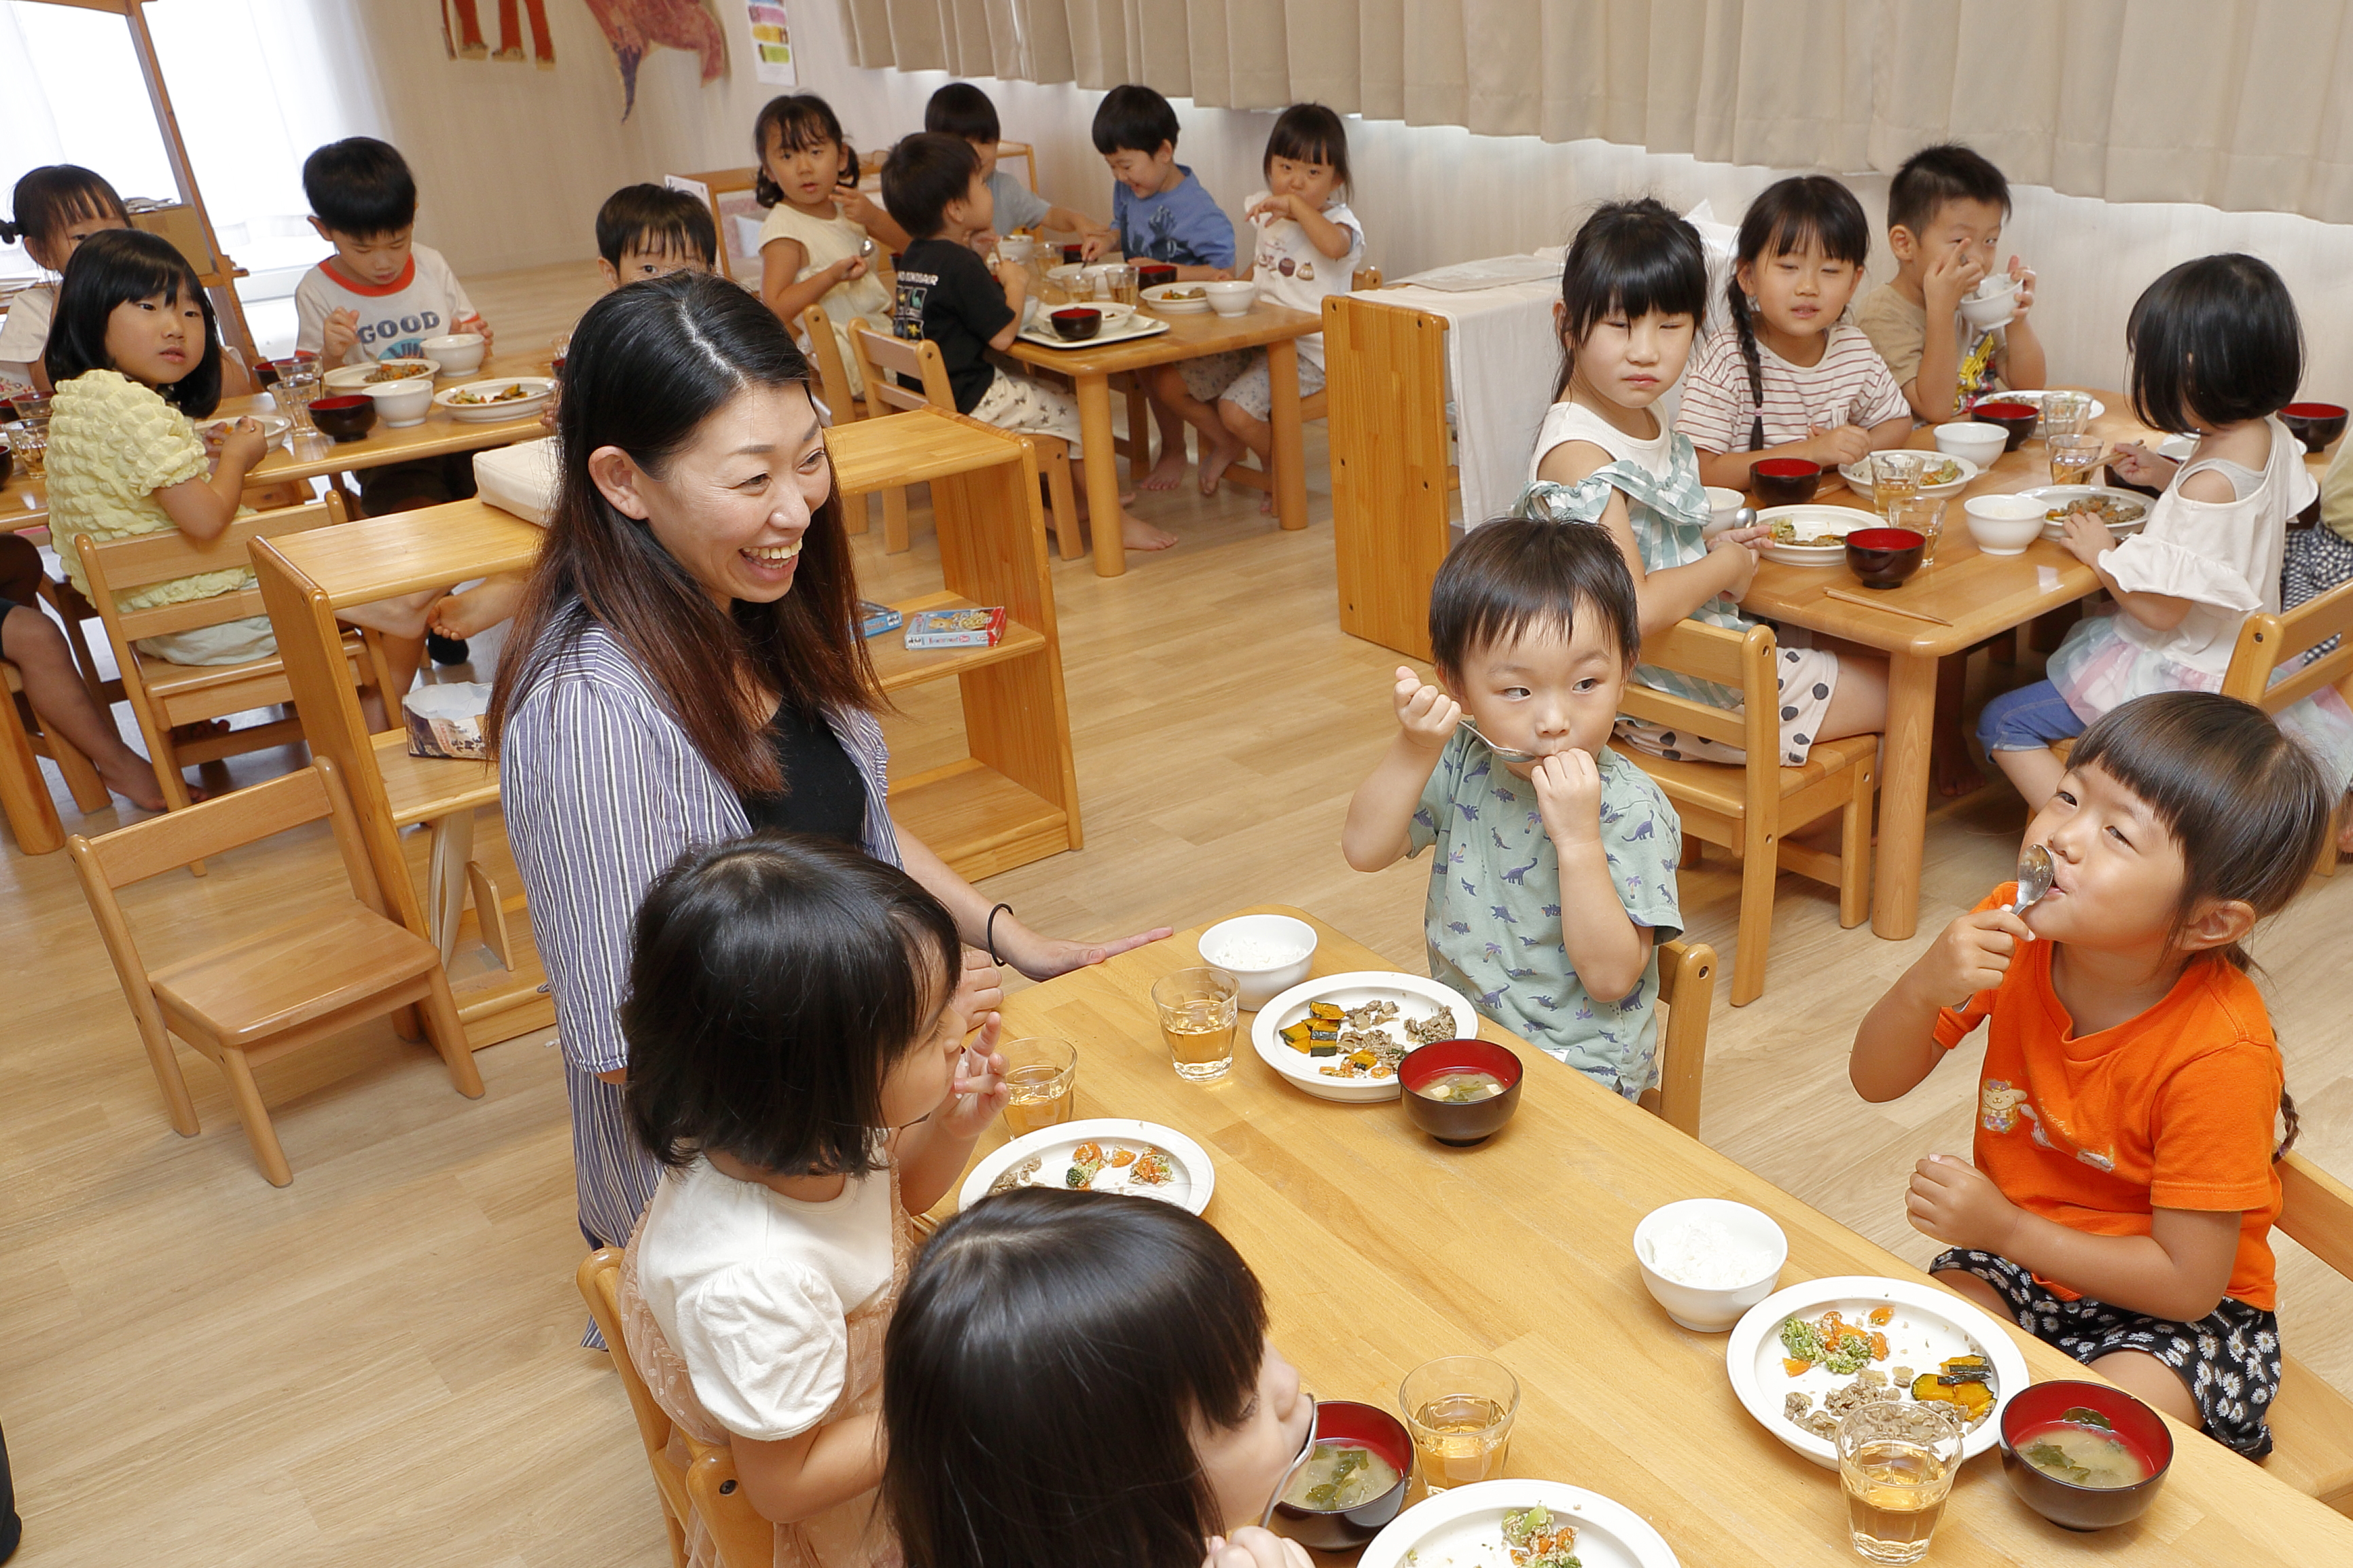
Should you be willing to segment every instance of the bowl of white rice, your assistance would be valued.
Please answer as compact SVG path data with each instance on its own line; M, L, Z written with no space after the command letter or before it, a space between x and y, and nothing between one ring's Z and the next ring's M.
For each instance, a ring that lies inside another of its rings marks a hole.
M1675 1202L1651 1211L1638 1226L1633 1238L1636 1259L1648 1290L1678 1325L1702 1332L1728 1331L1747 1310L1775 1290L1788 1251L1787 1237L1773 1219L1753 1207L1726 1200L1702 1198Z
M1205 930L1198 944L1204 963L1235 974L1240 987L1238 1005L1242 1011L1257 1011L1276 995L1305 981L1316 943L1315 930L1305 922L1285 915L1261 914L1235 917Z

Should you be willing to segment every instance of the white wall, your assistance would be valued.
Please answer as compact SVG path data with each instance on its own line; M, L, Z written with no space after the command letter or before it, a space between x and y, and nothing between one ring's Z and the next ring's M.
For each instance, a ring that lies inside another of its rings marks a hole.
M663 49L642 67L636 117L619 125L619 89L604 40L583 5L552 5L560 68L445 60L433 0L405 0L364 8L384 87L386 131L417 166L426 206L419 228L464 274L585 255L595 209L610 189L633 180L750 163L749 126L771 89L754 80L744 8L717 5L730 35L730 79L703 89L691 56ZM2353 228L2282 214L2229 214L2197 205L2116 205L2021 186L2006 243L2039 271L2036 319L2055 381L2117 386L2125 375L2123 323L2137 294L2170 265L2212 250L2250 250L2278 268L2298 298L2311 350L2307 395L2353 401ZM1454 128L1350 121L1357 208L1369 236L1368 256L1392 277L1450 261L1563 243L1585 208L1609 196L1649 191L1683 210L1705 197L1728 223L1781 171L1710 164L1593 142L1550 145L1531 138L1479 138ZM800 0L792 9L802 88L827 96L860 149L877 148L920 125L923 102L945 76L850 68L831 0ZM986 81L1010 137L1039 145L1040 187L1060 201L1108 216L1110 180L1087 135L1098 94L1064 86ZM1196 110L1180 101L1181 158L1232 211L1255 186L1271 113ZM1883 212L1884 177L1866 174L1852 182L1877 226ZM1873 279L1893 269L1882 252Z

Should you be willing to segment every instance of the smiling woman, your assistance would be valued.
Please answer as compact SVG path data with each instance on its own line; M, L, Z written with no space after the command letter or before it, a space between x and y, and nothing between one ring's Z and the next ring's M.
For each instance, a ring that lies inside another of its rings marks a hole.
M594 304L572 335L557 414L562 474L548 538L515 621L512 646L527 651L501 668L488 723L499 750L509 831L554 999L571 1091L581 1226L592 1246L625 1243L653 1191L659 1169L633 1144L621 1109L628 1051L616 1019L628 968L631 924L647 887L686 849L768 826L835 838L905 869L949 909L966 944L988 946L990 902L892 821L887 805L887 752L875 714L884 704L856 625L857 588L807 362L774 315L741 288L707 275L682 273L616 289ZM1048 940L999 913L993 950L1033 978L1094 963L1166 931L1092 946ZM994 963L971 952L955 1005L971 1021L1000 999Z

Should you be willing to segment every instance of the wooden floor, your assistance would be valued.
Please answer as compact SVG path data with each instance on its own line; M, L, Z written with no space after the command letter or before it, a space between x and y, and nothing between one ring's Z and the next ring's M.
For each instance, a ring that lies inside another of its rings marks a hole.
M216 1072L182 1053L206 1131L194 1141L174 1135L65 855L31 858L0 849L0 946L11 970L0 1033L0 1411L27 1528L23 1564L472 1565L659 1568L668 1552L623 1396L600 1355L583 1352L566 1109L556 1052L534 1037L479 1053L488 1096L463 1101L430 1053L375 1025L259 1074L296 1175L283 1191L259 1177ZM1110 581L1076 561L1054 572L1088 847L995 879L987 889L1043 931L1091 935L1196 922L1257 900L1309 907L1407 969L1421 970L1422 863L1359 876L1337 850L1346 798L1388 737L1392 654L1338 633L1320 427L1310 426L1311 529L1280 533L1246 492L1146 497L1136 509L1184 542ZM1902 1177L1922 1153L1968 1149L1975 1059L1969 1053L1894 1106L1862 1105L1842 1066L1856 1018L1948 920L2007 874L2023 817L2017 798L1998 785L1939 810L1930 828L1921 934L1903 944L1839 929L1830 891L1783 879L1767 991L1743 1010L1716 1002L1706 1075L1706 1141L1915 1262L1936 1250L1903 1223ZM2352 1001L2353 870L2311 893L2256 944L2314 1158L2353 1174L2353 1062L2340 1044ZM164 953L314 894L339 874L328 842L307 834L218 859L201 882L174 873L136 889L132 917ZM2280 1237L2286 1341L2306 1363L2353 1391L2353 1291ZM500 332L534 342L567 323L595 286L587 268L552 268L472 282ZM1690 931L1730 956L1737 879L1716 859L1682 881ZM913 731L955 721L954 693L927 688L889 728L903 768L960 756L960 740ZM934 585L929 522L918 510L915 551L886 560L874 535L859 543L867 595L898 597ZM58 788L69 829L104 830L116 817L79 818ZM270 755L237 764L248 780L288 765Z

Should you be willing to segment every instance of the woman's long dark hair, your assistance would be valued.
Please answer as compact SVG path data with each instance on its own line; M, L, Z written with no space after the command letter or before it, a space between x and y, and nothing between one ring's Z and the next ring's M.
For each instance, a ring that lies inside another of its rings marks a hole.
M886 1335L882 1408L890 1443L881 1493L910 1563L930 1568L1198 1568L1208 1537L1226 1530L1192 1444L1191 1421L1223 1429L1240 1424L1263 1363L1266 1311L1259 1282L1231 1245L1205 1221L1166 1203L1122 1195L1025 1189L986 1199L945 1223L920 1255Z
M222 353L214 306L188 260L164 237L138 229L105 230L90 236L75 249L64 271L43 364L52 385L58 386L92 370L115 368L104 345L110 319L119 306L161 294L171 305L191 298L200 305L203 321L202 345L195 364L180 380L153 388L166 402L192 418L208 417L218 405L222 375Z
M865 645L854 629L859 595L837 494L813 510L791 592L769 605L739 601L725 614L645 524L616 510L589 476L590 455L613 446L657 478L719 408L754 389L810 385L811 368L775 315L744 289L708 274L681 272L607 293L580 320L570 342L556 416L563 473L550 530L509 638L522 657L501 660L488 719L494 742L506 715L590 624L601 626L621 644L702 757L740 796L775 796L785 788L761 716L747 715L742 698L758 683L803 711L879 707L882 701Z
M1727 286L1729 313L1746 369L1754 412L1749 450L1764 450L1761 362L1746 299L1737 274L1737 266L1802 250L1810 240L1819 243L1828 258L1853 263L1859 273L1869 260L1869 222L1859 202L1843 184L1825 174L1787 178L1769 186L1750 204L1737 235L1735 272Z

